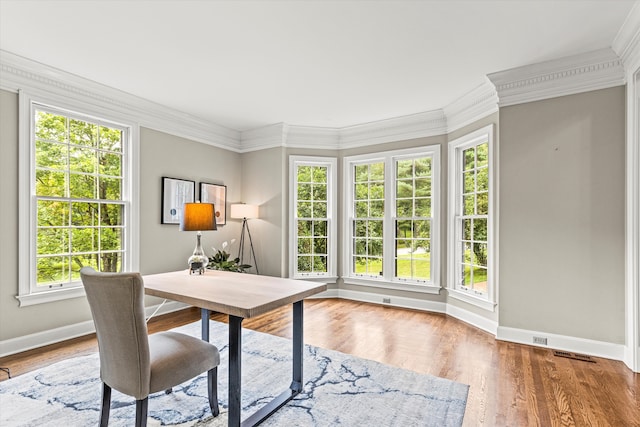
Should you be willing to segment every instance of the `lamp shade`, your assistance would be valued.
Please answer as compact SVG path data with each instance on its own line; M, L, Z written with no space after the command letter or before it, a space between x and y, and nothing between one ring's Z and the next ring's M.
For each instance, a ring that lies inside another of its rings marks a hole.
M196 231L215 230L217 229L215 215L215 209L213 204L209 203L185 203L183 209L183 213L180 224L180 231Z
M230 214L231 218L236 218L241 219L245 218L249 219L254 218L258 218L259 211L259 207L257 205L243 204L231 204Z

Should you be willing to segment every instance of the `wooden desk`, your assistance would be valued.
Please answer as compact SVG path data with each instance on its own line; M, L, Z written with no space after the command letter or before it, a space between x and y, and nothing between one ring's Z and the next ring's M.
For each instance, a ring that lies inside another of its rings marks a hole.
M326 290L326 284L265 276L209 270L203 275L189 275L188 270L143 276L146 294L182 302L201 308L202 330L202 339L209 342L209 319L211 311L229 314L229 402L228 425L233 427L244 426L253 426L259 424L302 391L303 317L303 299ZM241 423L241 335L243 319L257 316L287 304L293 304L293 376L290 388Z

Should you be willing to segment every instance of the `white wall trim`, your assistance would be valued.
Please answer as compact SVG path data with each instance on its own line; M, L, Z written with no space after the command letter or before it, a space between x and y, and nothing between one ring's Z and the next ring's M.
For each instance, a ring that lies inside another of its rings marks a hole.
M610 48L598 50L507 70L489 74L488 77L495 86L499 97L499 103L501 107L601 89L622 85L626 82L621 58Z
M466 323L476 327L495 336L496 336L498 326L497 322L451 304L446 304L446 314L451 316Z
M0 341L0 357L21 352L59 342L89 334L95 332L93 320L91 320L51 329L27 335ZM174 301L167 301L156 314L156 316L163 314L181 310L190 306ZM161 304L147 307L145 309L146 316L151 315Z
M451 133L461 128L477 121L491 114L498 112L498 95L495 86L489 79L485 77L482 83L461 97L444 107L444 112L447 122L447 133Z
M496 339L506 341L545 348L554 349L622 361L624 356L624 345L581 338L529 330L499 326L497 332ZM547 345L534 344L533 340L533 336L538 337L547 338Z
M78 101L89 102L111 111L128 114L130 121L136 121L139 125L193 140L199 142L237 152L240 150L240 133L205 120L104 85L5 51L0 49L0 89L16 92L20 89L31 92L57 95Z
M377 304L401 308L405 308L440 313L446 313L446 303L437 301L424 300L413 298L402 297L394 295L382 293L376 293L343 289L337 288L329 289L319 294L314 295L311 299L318 298L336 298ZM389 303L383 302L384 299L390 299Z
M628 70L636 70L640 65L640 3L636 2L633 6L615 38L612 44L612 48L621 59L627 72L627 80L629 76Z

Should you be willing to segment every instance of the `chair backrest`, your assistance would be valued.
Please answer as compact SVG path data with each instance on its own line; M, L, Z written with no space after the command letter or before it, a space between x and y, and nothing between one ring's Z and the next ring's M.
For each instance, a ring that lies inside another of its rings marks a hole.
M148 333L145 319L144 304L144 285L140 273L100 273L89 267L83 267L80 272L96 329L101 366L100 370L102 382L123 393L134 397L139 400L148 396L150 381L150 362Z

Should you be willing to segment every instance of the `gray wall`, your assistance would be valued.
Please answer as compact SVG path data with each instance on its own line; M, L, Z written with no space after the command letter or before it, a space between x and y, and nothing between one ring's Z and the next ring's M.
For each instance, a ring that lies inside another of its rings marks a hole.
M161 177L166 176L221 184L227 185L227 202L239 201L241 194L241 155L207 145L148 129L142 128L140 134L140 270L144 274L188 268L186 262L195 247L196 239L195 233L178 231L178 225L160 225L161 187ZM18 134L18 96L14 93L0 90L0 195L4 208L0 210L0 341L91 320L90 312L85 298L77 298L20 308L15 297L18 292ZM239 237L240 225L238 221L228 220L228 224L215 231L203 233L203 246L208 254L212 254L211 245L219 246L222 241ZM157 299L149 297L147 304L157 303Z
M499 309L500 325L616 343L624 343L624 200L625 97L624 86L502 108L500 114L500 290Z

